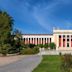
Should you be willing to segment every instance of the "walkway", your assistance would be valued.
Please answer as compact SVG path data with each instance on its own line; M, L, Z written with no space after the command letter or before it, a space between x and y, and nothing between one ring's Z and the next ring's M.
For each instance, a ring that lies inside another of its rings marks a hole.
M41 61L42 57L38 55L30 55L32 56L27 56L20 60L12 63L4 66L0 66L0 72L32 72L32 71Z

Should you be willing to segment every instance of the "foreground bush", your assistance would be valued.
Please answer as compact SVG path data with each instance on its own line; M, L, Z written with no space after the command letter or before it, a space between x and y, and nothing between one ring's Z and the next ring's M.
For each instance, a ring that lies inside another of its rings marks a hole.
M43 48L45 46L43 44L39 44L38 47Z
M33 54L35 54L39 53L39 48L37 47L35 47L31 50L33 50Z
M37 45L33 44L28 44L28 45L29 48L33 48Z
M6 56L8 53L9 48L11 47L10 44L5 44L1 47L0 52L3 56Z
M48 44L44 44L44 48L47 49L48 49L49 45Z
M72 72L71 69L72 71L72 55L70 54L66 54L62 56L61 57L61 69L62 71L60 72Z
M20 51L20 54L24 54L22 55L27 54L37 54L39 52L39 48L35 48L37 47L33 48L25 48Z
M56 49L56 44L52 42L53 43L49 43L50 50L51 49Z

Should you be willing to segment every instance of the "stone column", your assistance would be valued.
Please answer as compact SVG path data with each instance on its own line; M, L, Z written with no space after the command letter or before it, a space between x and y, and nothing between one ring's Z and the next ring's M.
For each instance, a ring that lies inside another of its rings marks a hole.
M61 47L63 47L63 35L61 35L62 39L61 37Z
M38 44L38 37L37 39L37 46Z
M28 45L29 43L29 37L28 39Z
M35 37L34 39L34 45L35 43Z
M42 43L42 37L41 39L41 45Z
M71 49L71 35L69 35L69 45Z
M33 39L33 45L34 43L34 37Z
M65 41L65 47L67 47L67 35L66 34L65 39L66 43Z
M48 38L48 43L50 43L50 38Z
M43 37L42 39L42 45L43 43Z
M58 50L59 46L59 35L57 35L57 43L56 50Z
M37 38L35 38L35 43L37 46Z
M46 39L46 44L47 42L47 37Z
M39 44L41 44L41 38L39 38Z

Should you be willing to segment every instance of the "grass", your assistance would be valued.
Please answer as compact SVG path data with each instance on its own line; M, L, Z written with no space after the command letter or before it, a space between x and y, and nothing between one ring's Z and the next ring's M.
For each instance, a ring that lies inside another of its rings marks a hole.
M33 70L33 72L61 72L60 69L60 57L58 56L53 55L51 56L43 56L43 60L42 61L38 66L38 67Z

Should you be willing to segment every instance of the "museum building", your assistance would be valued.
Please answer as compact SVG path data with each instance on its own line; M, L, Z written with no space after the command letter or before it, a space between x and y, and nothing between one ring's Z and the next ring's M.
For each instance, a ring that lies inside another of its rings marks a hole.
M24 42L24 44L36 44L34 45L41 44L45 44L53 42L56 44L56 50L72 50L72 30L68 30L56 29L54 27L53 32L53 34L24 34L22 35Z

